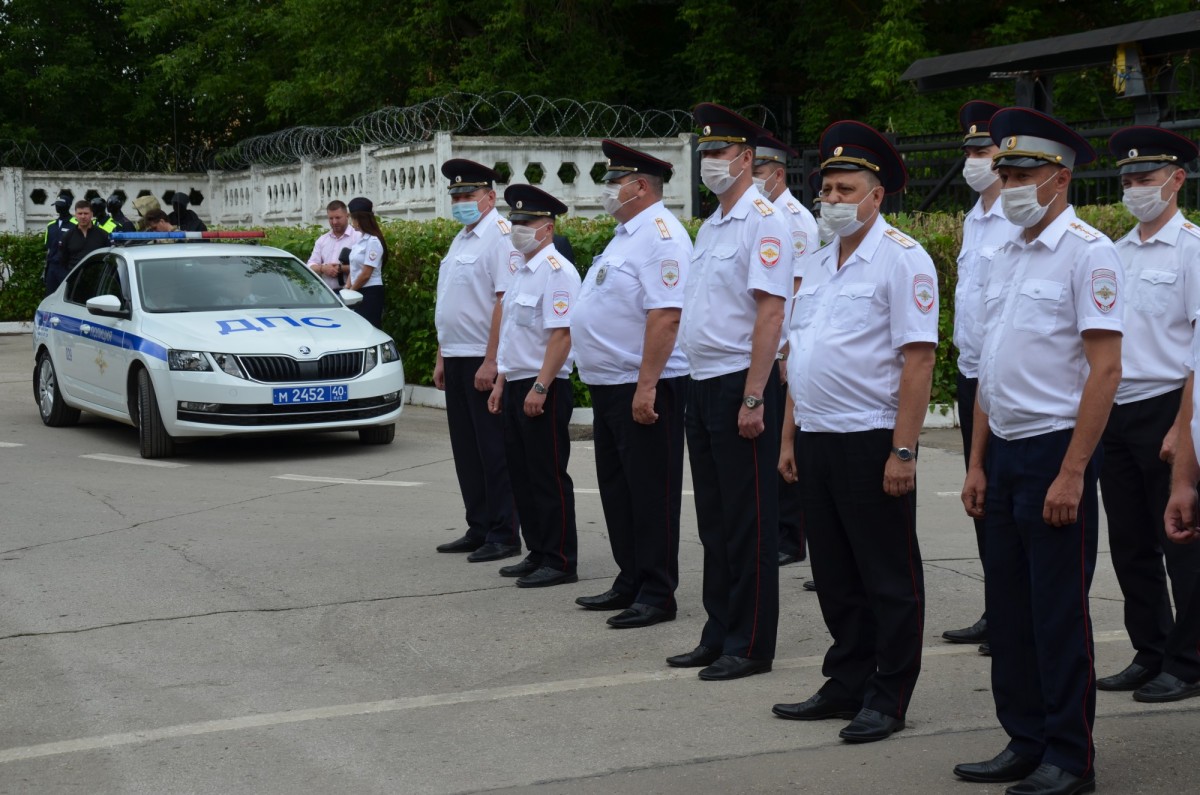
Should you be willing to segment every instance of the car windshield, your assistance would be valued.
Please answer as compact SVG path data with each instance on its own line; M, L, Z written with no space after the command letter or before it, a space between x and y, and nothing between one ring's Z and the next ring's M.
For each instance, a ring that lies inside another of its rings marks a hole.
M136 263L138 289L144 309L149 312L193 312L222 310L232 308L271 308L290 309L341 306L340 302L317 276L298 260L290 257L237 255L147 259Z

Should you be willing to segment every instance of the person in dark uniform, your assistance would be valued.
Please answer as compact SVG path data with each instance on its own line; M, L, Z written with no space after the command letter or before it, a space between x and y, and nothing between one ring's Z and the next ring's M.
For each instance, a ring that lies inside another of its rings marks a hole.
M718 199L718 207L699 229L686 285L679 338L691 369L685 416L686 437L693 480L699 536L704 548L703 602L708 617L696 649L667 659L673 667L698 667L703 680L729 680L770 671L775 652L778 621L778 477L772 466L778 458L779 438L774 431L779 410L776 355L793 277L793 249L789 229L775 207L752 184L754 145L763 128L721 106L702 102L693 112L702 129L698 144L702 182Z
M122 211L124 200L121 195L117 193L113 193L106 200L108 214L116 224L116 231L130 232L135 231L135 224L125 216Z
M522 562L499 569L502 576L517 577L517 587L532 588L577 582L577 535L573 483L567 471L570 454L569 423L573 408L573 391L568 377L573 366L570 326L580 287L579 273L553 246L554 219L568 211L562 202L532 185L512 185L503 194L510 208L511 245L524 255L504 296L497 362L499 374L487 402L490 412L503 415L506 458L518 515L529 553Z
M576 603L590 610L624 610L606 622L616 628L643 627L675 619L684 432L682 424L689 366L676 340L692 246L686 230L662 202L663 182L673 172L670 164L610 140L601 142L608 168L604 176L604 209L618 221L612 240L587 272L571 326L574 352L581 379L591 390L594 416L594 446L601 501L612 552L620 571L611 588L601 595L578 597Z
M1121 343L1125 294L1122 262L1111 240L1078 219L1067 199L1073 169L1094 160L1095 152L1082 137L1052 117L1027 108L1005 108L991 117L990 133L999 150L993 159L1000 177L1002 212L1023 231L996 253L984 281L983 333L972 452L961 498L970 517L985 519L985 602L992 659L992 687L998 719L1011 741L994 759L955 766L955 776L986 783L1017 781L1008 795L1063 795L1092 791L1095 785L1095 748L1092 736L1095 712L1094 649L1088 595L1097 557L1099 445L1121 377Z
M1107 518L1111 557L1125 601L1124 624L1136 653L1129 667L1096 682L1099 690L1134 691L1134 699L1161 703L1196 694L1190 683L1200 677L1200 637L1192 630L1196 620L1185 613L1195 604L1190 596L1200 577L1200 546L1168 543L1162 522L1172 483L1168 459L1173 448L1193 333L1193 321L1200 309L1200 230L1180 213L1177 199L1185 180L1184 166L1198 158L1197 144L1171 131L1140 125L1119 130L1109 139L1110 152L1116 157L1124 190L1124 203L1139 223L1115 245L1125 268L1127 290L1122 347L1122 378L1102 441L1104 455L1100 475L1101 494Z
M87 200L81 200L75 203L75 224L63 234L60 243L60 252L61 268L53 281L47 276L47 294L53 293L62 281L79 262L91 252L109 245L110 239L106 232L93 224L91 205Z
M107 201L103 198L98 196L90 200L90 206L92 211L93 221L93 225L102 230L107 234L118 231L118 223L108 214Z
M46 295L51 294L66 275L61 259L61 238L74 225L71 210L73 195L70 190L62 190L53 205L58 216L46 225L43 236L43 240L46 251L46 258L43 279L46 286Z
M489 167L464 159L452 159L441 165L442 174L449 179L452 216L464 226L455 237L439 268L435 321L439 343L433 381L436 388L445 390L448 423L455 466L466 513L467 531L461 538L437 546L439 553L468 552L468 562L493 561L521 554L519 527L505 456L503 420L488 411L487 401L496 380L503 297L524 256L512 247L509 224L497 211L494 184L501 176Z
M903 190L908 176L899 154L877 131L856 121L841 121L830 126L821 137L822 212L836 238L809 258L792 313L789 364L790 415L785 422L779 469L788 480L799 482L822 615L834 641L824 660L825 684L807 701L774 705L775 715L794 720L852 719L838 736L853 743L878 741L903 728L920 670L924 616L924 584L916 528L916 461L919 436L929 402L938 332L937 272L923 247L888 224L879 213L885 195Z
M184 191L176 191L172 194L170 203L172 208L169 218L171 224L181 231L207 231L207 227L195 212L189 208L190 198L188 193Z

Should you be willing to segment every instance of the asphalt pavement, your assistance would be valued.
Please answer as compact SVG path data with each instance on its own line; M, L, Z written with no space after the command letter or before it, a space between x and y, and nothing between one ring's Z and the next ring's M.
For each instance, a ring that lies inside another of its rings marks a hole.
M76 428L44 428L32 398L30 337L0 336L0 793L671 793L1001 793L1004 787L960 783L950 772L954 763L990 758L1006 743L993 712L987 657L940 640L941 631L971 624L983 609L981 573L969 524L958 500L963 467L956 430L924 433L919 468L918 521L928 591L924 663L905 731L884 742L852 747L837 740L838 722L795 723L772 717L772 703L803 700L821 685L820 659L829 642L814 596L800 587L811 572L805 563L781 569L781 622L775 671L743 681L706 683L664 664L664 657L693 648L704 620L700 597L702 555L690 496L684 500L678 620L651 628L619 631L573 604L574 597L605 591L614 575L598 496L590 441L572 442L570 470L575 481L580 532L580 583L526 592L496 574L500 564L471 564L433 549L462 532L462 514L443 411L408 407L391 446L363 447L352 433L197 442L167 461L142 461L133 428L86 416ZM1123 694L1100 693L1096 731L1099 792L1184 793L1197 790L1200 700L1148 707ZM1121 620L1121 598L1104 541L1092 595L1098 673L1114 673L1133 658Z

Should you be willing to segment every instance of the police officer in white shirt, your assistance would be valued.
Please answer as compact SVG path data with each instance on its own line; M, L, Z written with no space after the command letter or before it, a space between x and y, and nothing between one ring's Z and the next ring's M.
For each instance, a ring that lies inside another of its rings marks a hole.
M488 411L487 401L496 380L502 300L514 273L525 259L511 244L509 223L497 213L494 184L501 176L490 167L464 159L452 159L441 165L442 174L449 179L452 216L465 226L455 237L439 268L435 322L439 344L433 378L435 387L446 392L447 419L456 472L465 508L466 532L461 538L437 546L439 553L468 552L468 562L493 561L521 554L519 527L504 451L503 421Z
M620 571L611 588L603 594L576 598L576 603L591 610L623 610L606 622L616 628L643 627L675 619L684 432L683 415L689 366L676 342L686 275L693 247L685 229L662 202L663 181L671 176L671 164L607 139L601 147L608 160L605 176L604 209L618 221L613 238L587 272L571 324L573 351L581 379L591 390L594 419L594 445L600 496L612 552Z
M573 391L568 377L573 366L570 324L581 282L578 272L553 246L554 219L568 210L558 199L531 185L511 185L504 193L512 225L511 244L524 256L504 297L498 354L498 377L487 402L490 412L503 415L505 447L511 485L529 554L519 563L501 568L501 576L518 577L517 586L525 588L544 587L577 581L577 536L573 483L567 471L570 452L569 423L573 408Z
M1136 653L1131 664L1119 673L1097 680L1098 689L1133 691L1135 700L1152 702L1172 701L1200 694L1200 637L1188 630L1196 620L1186 615L1200 572L1200 546L1167 543L1162 521L1170 490L1169 452L1173 448L1193 331L1192 323L1200 307L1200 229L1186 220L1178 208L1178 195L1185 182L1184 166L1197 158L1197 144L1162 128L1137 126L1121 129L1110 138L1109 149L1116 158L1124 190L1124 204L1140 223L1116 243L1125 269L1127 292L1122 358L1122 378L1102 441L1104 454L1099 483L1107 517L1111 557L1125 601L1124 624ZM1175 613L1165 576L1169 573Z
M984 284L984 330L972 452L962 496L968 515L986 522L985 590L994 697L999 720L1011 741L995 759L955 766L959 778L986 783L1021 781L1006 791L1012 795L1055 795L1091 791L1095 782L1092 731L1095 709L1094 652L1088 594L1097 556L1097 450L1121 375L1123 269L1115 248L1106 236L1079 221L1066 198L1074 168L1092 161L1096 154L1083 138L1053 118L1027 108L1005 108L991 117L990 132L1000 151L993 157L1002 183L1001 202L1005 216L1024 231L995 254Z
M799 720L853 718L838 736L854 743L879 741L902 729L920 670L924 613L924 583L916 530L915 480L918 438L928 408L938 333L938 290L935 266L921 246L889 225L879 214L885 194L902 191L908 176L899 154L877 131L854 120L832 124L820 138L823 191L822 212L836 236L834 241L811 256L793 308L789 344L789 389L795 414L786 421L779 469L787 479L799 482L821 612L835 643L826 653L823 672L828 679L815 695L798 704L777 704L772 711L780 717Z
M687 281L679 338L691 368L685 426L694 487L699 536L704 548L703 603L708 616L697 648L666 660L673 667L703 667L698 676L706 680L730 680L771 670L778 622L778 480L770 466L778 455L778 376L775 359L792 278L792 248L788 226L776 209L751 183L755 141L763 129L720 105L702 103L693 112L702 132L698 140L703 184L718 198L719 206L699 230Z
M1004 217L999 201L1000 184L991 159L998 150L990 136L989 123L991 117L1000 107L991 103L972 99L960 108L959 117L964 134L963 149L966 157L962 174L969 187L980 195L964 220L962 245L958 259L957 283L954 298L954 344L958 351L957 401L964 452L964 464L969 463L973 430L974 406L978 382L979 357L983 331L980 319L983 302L982 285L995 252L1020 231ZM942 633L943 638L953 643L986 644L986 613L974 624L965 628L948 630ZM983 521L973 518L978 552L982 564L985 554ZM982 645L980 651L986 653L988 646Z
M767 134L759 137L755 145L754 186L769 199L788 224L793 248L793 276L792 295L798 289L806 262L805 255L811 246L816 249L818 236L817 225L811 213L795 198L786 185L786 167L788 157L796 157L798 153L774 136ZM806 559L806 551L798 485L787 481L780 476L778 485L779 493L779 566L787 565ZM779 355L780 389L775 399L783 403L787 396L786 378L787 332L786 316L783 334L783 346ZM778 416L780 434L785 412L780 411Z

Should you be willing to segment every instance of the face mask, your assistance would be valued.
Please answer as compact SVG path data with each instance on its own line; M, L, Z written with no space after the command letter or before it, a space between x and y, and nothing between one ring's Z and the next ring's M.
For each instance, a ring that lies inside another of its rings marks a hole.
M453 219L465 225L470 225L476 223L480 218L482 214L479 208L477 200L472 202L456 202L451 205L451 212Z
M845 237L853 234L863 227L865 221L858 220L858 210L862 203L868 200L874 191L870 191L860 202L852 204L847 202L837 203L822 202L821 215L821 220L825 222L832 234L836 236Z
M531 253L537 249L539 245L539 241L537 235L537 230L531 227L514 225L511 232L510 239L514 247L523 254L527 254Z
M1013 224L1023 228L1029 228L1037 224L1045 215L1053 201L1045 205L1038 204L1037 195L1037 190L1054 179L1057 175L1052 175L1048 180L1036 186L1027 185L1015 188L1001 189L1001 198L1002 210L1006 218Z
M818 238L820 242L827 243L832 240L835 236L827 221L823 215L816 219L818 230Z
M1171 200L1162 198L1162 189L1170 179L1169 177L1162 184L1155 186L1126 188L1123 193L1123 204L1139 222L1149 222L1160 216Z
M624 205L636 200L636 196L623 202L619 198L624 185L609 182L602 185L602 203L604 211L608 214L614 216Z
M744 171L745 167L735 175L730 173L730 167L734 161L730 161L713 158L706 158L701 161L701 180L708 189L718 196L723 194L731 188Z
M993 169L991 160L987 158L967 157L962 172L965 180L972 190L981 193L996 182L999 177Z

